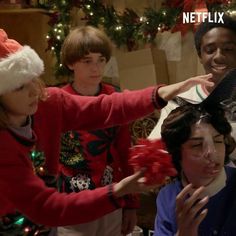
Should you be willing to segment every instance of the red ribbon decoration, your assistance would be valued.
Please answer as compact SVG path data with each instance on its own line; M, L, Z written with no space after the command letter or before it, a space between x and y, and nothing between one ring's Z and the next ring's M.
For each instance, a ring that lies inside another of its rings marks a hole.
M145 166L146 170L144 174L146 179L146 185L163 184L165 181L166 177L171 176L176 176L177 172L174 167L172 163L172 159L169 153L166 151L164 143L160 139L156 140L140 139L135 146L131 147L130 153L129 164L133 167L134 171L139 170Z

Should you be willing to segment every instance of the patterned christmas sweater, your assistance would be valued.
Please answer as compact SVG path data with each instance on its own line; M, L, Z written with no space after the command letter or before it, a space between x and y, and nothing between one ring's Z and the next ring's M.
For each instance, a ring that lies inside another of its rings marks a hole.
M131 143L131 138L128 125L121 126L114 126L109 128L90 131L76 130L70 131L62 135L60 162L59 190L62 192L78 192L87 189L92 189L110 184L114 182L117 182L123 178L133 173L132 169L128 164L128 154ZM113 86L101 82L99 92L94 96L98 96L102 94L112 94L118 90ZM137 195L130 195L125 197L125 208L137 208L139 205ZM79 95L73 88L71 84L69 84L62 88L69 93L75 95ZM96 116L96 113L92 115Z
M117 207L111 199L107 186L96 189L92 191L88 190L83 191L78 194L76 193L67 194L59 193L53 188L46 187L44 181L35 174L30 155L32 148L36 148L37 153L43 153L45 157L44 171L47 176L57 176L60 150L60 140L61 134L69 130L86 130L112 126L115 124L122 124L146 115L153 112L156 105L160 106L164 105L163 101L156 97L156 88L149 88L137 91L120 93L114 93L110 96L104 95L97 97L92 97L74 96L58 88L47 88L48 99L39 103L38 112L32 117L33 121L32 128L35 134L34 139L23 142L25 140L5 129L0 131L0 216L17 211L25 215L33 221L44 225L53 226L78 224L90 221L100 217L112 211ZM119 205L123 207L123 199L117 199Z

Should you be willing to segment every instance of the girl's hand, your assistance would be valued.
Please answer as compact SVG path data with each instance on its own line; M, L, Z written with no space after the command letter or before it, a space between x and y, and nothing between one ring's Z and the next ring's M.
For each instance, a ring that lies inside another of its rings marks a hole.
M213 75L211 74L206 74L208 75L204 75L193 77L181 82L165 86L159 88L157 92L158 92L159 96L166 101L168 101L172 99L178 95L179 94L185 92L191 88L192 87L198 84L208 87L213 87L214 85L215 84L211 81L209 80L211 79Z
M115 184L113 189L113 193L115 197L121 197L127 194L145 192L149 191L152 189L157 187L159 185L146 185L146 179L143 177L146 170L144 167L143 169L142 169L138 171L134 174L123 179L119 182Z
M207 214L207 209L202 209L204 205L208 202L209 199L208 196L204 197L201 199L200 195L203 193L204 187L200 187L196 189L192 188L192 184L189 184L177 195L176 200L176 214L178 229L177 236L197 236L198 234L198 229L199 225L205 217Z

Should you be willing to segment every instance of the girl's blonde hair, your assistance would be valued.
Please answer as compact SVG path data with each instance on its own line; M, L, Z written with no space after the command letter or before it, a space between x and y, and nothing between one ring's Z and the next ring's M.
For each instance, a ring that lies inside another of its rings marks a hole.
M92 53L101 53L106 59L106 61L109 61L110 57L111 57L112 47L111 41L105 33L97 28L90 26L83 26L75 29L71 31L71 32L66 38L62 46L61 55L61 61L64 66L68 68L69 65L72 65L86 56L87 54Z
M1 102L1 98L2 94L0 97L0 129L4 129L9 128L10 124L9 125L9 120L8 115L4 107ZM41 79L37 79L34 81L38 83L37 84L39 88L40 91L39 96L39 100L41 101L45 101L47 99L48 95L45 89L45 87L44 83Z

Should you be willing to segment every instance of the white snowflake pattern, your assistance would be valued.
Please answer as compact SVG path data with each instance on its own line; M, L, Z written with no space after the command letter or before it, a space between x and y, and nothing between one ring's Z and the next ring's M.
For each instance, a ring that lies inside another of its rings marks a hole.
M113 181L113 168L110 166L106 166L106 168L105 168L101 182L101 185L104 186L105 186L112 183Z

